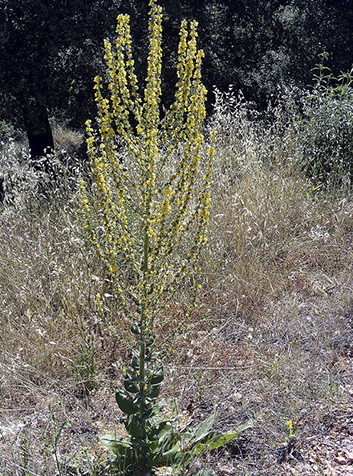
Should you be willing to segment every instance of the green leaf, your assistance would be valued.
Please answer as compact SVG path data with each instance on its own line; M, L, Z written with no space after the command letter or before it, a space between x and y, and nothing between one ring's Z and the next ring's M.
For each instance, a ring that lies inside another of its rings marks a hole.
M192 476L216 476L216 473L212 472L214 471L208 470L200 470L202 471L198 471L195 475Z
M126 429L131 436L137 438L141 438L143 435L143 426L142 426L140 421L135 419L132 414L128 419L130 421L126 420L125 425ZM132 415L133 419L130 419Z
M126 394L122 389L116 388L115 393L115 397L119 407L123 412L129 415L136 413L138 410L138 405L133 399L130 395Z
M146 420L150 418L154 415L154 408L152 407L148 407L146 408L145 408L142 414L142 418Z
M160 367L153 373L149 381L150 384L153 385L158 384L162 382L164 378L164 372L163 367Z
M152 335L148 334L145 338L145 343L147 347L151 346L154 342L154 339Z
M132 450L132 448L131 444L123 440L117 440L115 436L113 435L105 435L101 437L100 436L100 440L108 447L120 458L124 457L130 454Z
M140 333L140 327L137 325L135 324L131 326L131 330L132 334L137 335L141 334Z
M160 354L161 353L156 351L154 352L150 352L146 355L145 360L147 362L152 362L156 360Z
M131 393L138 393L139 389L139 384L138 380L129 378L125 378L124 381L124 386L127 391Z
M154 399L157 398L160 392L160 385L158 384L156 385L152 385L149 392L149 397Z
M138 357L134 356L133 357L131 361L131 366L134 370L138 370L139 368L140 363Z
M173 467L178 469L182 461L183 455L180 448L180 437L179 433L175 432L171 429L161 428L161 433L159 439L150 443L150 448L152 449L153 453L150 454L149 459L153 466L158 465L173 465Z
M150 440L159 440L172 429L172 425L170 421L162 421L157 425L152 428L148 435Z
M152 415L155 416L161 413L163 413L164 408L162 406L158 405L153 405L153 411ZM149 398L146 398L146 402L149 404L153 404L153 399Z
M223 446L235 438L241 433L245 430L254 426L254 422L250 420L236 428L236 430L231 431L224 433L212 432L209 439L205 442L198 445L194 448L194 453L198 454L206 450L213 450L222 446Z
M174 445L171 449L161 455L160 460L161 464L172 464L174 468L175 467L177 468L181 467L179 466L182 462L183 458L183 454L181 451L180 447L180 443L178 441L178 443Z
M200 424L200 425L193 430L193 434L189 442L193 445L199 441L200 441L208 435L211 429L214 422L215 417L215 413L214 413Z

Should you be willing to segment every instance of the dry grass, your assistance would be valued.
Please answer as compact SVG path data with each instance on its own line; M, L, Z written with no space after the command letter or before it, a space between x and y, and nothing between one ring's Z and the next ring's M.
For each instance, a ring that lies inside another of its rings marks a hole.
M164 388L164 397L175 397L185 418L195 420L217 408L219 428L232 428L252 417L257 424L235 443L197 464L209 465L220 475L283 475L295 470L295 459L286 458L289 440L286 422L291 421L297 426L298 456L303 442L316 435L324 416L349 403L352 373L353 245L353 202L348 192L312 193L309 182L296 171L296 127L277 110L277 121L270 129L248 121L245 107L229 96L227 103L221 101L212 126L218 130L212 211L208 245L201 258L203 288L197 299L196 310L191 320L184 322L185 311L191 298L187 288L182 290L158 326L168 378ZM77 192L63 194L60 190L46 202L36 196L32 186L21 198L3 206L1 211L0 246L0 471L3 475L106 474L101 468L105 453L96 436L117 427L118 412L112 397L112 391L129 356L132 343L127 322L117 308L104 272L87 245L81 230ZM95 299L98 290L105 294L103 308L99 313ZM181 330L164 339L182 323Z

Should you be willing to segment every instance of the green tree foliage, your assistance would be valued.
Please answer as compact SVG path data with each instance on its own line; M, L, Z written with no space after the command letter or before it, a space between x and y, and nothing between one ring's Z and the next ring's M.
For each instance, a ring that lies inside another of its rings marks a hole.
M353 4L347 0L340 2L325 0L271 0L267 2L256 0L201 0L197 2L189 0L164 0L164 44L163 103L168 106L174 100L171 93L176 77L178 31L182 20L199 20L199 43L205 52L203 72L205 86L210 93L216 85L222 91L232 84L235 90L241 89L247 99L254 100L261 106L265 106L269 98L277 95L280 85L306 86L311 82L313 69L321 52L328 51L330 67L335 75L350 68L353 61ZM113 36L117 13L129 14L134 35L133 47L137 68L145 71L148 45L148 36L145 26L148 13L148 2L136 0L80 0L56 2L52 0L0 0L0 119L10 120L27 129L28 137L44 134L44 144L37 144L32 141L33 155L39 155L46 145L53 145L47 116L49 111L62 111L69 117L72 125L81 127L94 108L90 92L93 78L101 68L103 39Z
M107 1L97 0L89 3L81 0L57 2L53 0L43 2L39 0L0 0L0 111L1 117L25 128L29 140L32 156L37 157L43 155L45 148L54 146L48 119L48 111L57 109L73 111L73 104L78 115L82 111L88 85L92 78L96 63L95 59L98 43L100 49L105 34L109 34L109 27L120 6L120 1Z
M335 7L330 7L325 0L314 0L310 2L299 0L288 1L272 0L265 2L256 0L212 1L206 3L203 12L203 30L200 34L200 41L206 55L206 88L215 85L224 90L230 83L237 89L243 90L245 96L260 105L265 105L270 97L278 94L279 86L294 84L300 87L306 87L312 80L312 70L317 62L318 55L324 50L329 52L333 70L338 73L342 69L347 70L351 65L353 58L349 53L351 46L342 33L348 31L347 25L343 28L339 22L343 12ZM345 58L337 53L344 51ZM346 38L351 38L351 33Z

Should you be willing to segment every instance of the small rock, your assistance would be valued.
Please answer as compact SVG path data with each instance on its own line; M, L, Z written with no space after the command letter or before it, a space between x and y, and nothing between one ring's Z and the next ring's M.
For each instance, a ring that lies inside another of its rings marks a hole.
M221 472L221 475L223 476L234 475L234 468L230 466L218 464L218 467Z
M336 463L343 465L347 463L347 461L345 457L341 456L336 456L338 457L334 457L336 458L334 459Z
M342 444L345 448L347 452L352 452L353 454L353 440L344 440L343 439Z

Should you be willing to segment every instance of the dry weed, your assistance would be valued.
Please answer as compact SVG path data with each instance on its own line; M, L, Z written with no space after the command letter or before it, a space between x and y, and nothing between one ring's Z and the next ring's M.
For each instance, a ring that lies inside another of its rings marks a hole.
M186 286L174 299L157 328L168 374L163 396L176 398L186 423L200 419L217 407L219 428L232 428L252 417L258 425L238 441L198 464L210 464L219 475L284 475L296 470L306 456L303 447L319 433L324 416L339 408L351 408L352 340L353 203L348 192L323 193L313 192L309 182L295 171L295 128L288 118L267 128L248 120L248 110L232 96L220 103L212 125L218 133L209 242L200 260L202 285L192 318L184 320L192 296ZM120 363L128 361L131 345L128 331L130 323L124 320L102 269L82 238L77 196L58 197L46 204L28 193L26 199L4 206L1 211L0 248L0 349L0 468L4 475L31 474L54 474L57 470L53 460L53 442L65 420L57 446L60 457L62 474L74 474L73 466L81 467L83 474L98 475L102 450L96 439L109 428L118 430L116 410L111 392L120 376ZM291 448L287 422L297 426L295 445ZM101 308L97 310L96 295L98 291L103 295Z

